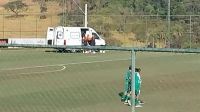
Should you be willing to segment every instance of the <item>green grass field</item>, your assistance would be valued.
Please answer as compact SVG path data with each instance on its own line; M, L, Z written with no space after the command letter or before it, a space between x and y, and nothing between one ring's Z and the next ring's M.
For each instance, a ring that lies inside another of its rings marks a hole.
M124 75L130 63L130 59L131 55L130 52L119 52L109 51L104 54L59 53L51 52L46 52L42 49L30 49L8 50L0 49L0 112L131 112L131 107L125 105L120 102L120 98L117 94L123 90L123 81ZM200 103L200 55L196 54L186 54L164 53L144 53L138 52L136 58L136 65L142 68L142 80L143 78L141 98L146 102L142 108L137 108L135 112L199 112Z

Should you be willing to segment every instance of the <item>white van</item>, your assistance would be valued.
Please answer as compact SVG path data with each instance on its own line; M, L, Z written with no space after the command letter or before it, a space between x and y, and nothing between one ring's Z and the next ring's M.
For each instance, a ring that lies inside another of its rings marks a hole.
M82 35L87 32L85 31L92 33L90 34L94 35L95 41L95 45L99 45L102 46L106 45L105 40L100 37L94 29L87 27L67 27L59 26L57 27L48 27L47 36L47 44L50 45L59 45L72 46L76 46L83 45L82 36Z

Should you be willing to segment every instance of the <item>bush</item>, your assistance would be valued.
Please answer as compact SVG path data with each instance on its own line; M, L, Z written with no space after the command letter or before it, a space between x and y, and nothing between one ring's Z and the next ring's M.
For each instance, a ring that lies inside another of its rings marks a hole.
M114 46L119 46L119 47L123 45L123 43L121 41L114 38L108 37L110 38L105 38L105 40L107 44L107 45Z

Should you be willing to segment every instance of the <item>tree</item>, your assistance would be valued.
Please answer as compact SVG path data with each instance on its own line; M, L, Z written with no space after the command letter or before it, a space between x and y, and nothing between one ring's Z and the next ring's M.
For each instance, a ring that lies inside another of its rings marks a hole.
M41 16L40 14L40 19L46 19L45 11L46 13L47 11L47 6L45 0L40 0L39 2L40 6L40 10Z
M155 10L154 12L154 8L151 4L147 4L149 5L145 6L145 12L148 14L154 14Z
M185 0L185 4L186 10L188 14L191 14L196 15L194 14L199 15L200 13L200 1L198 0Z
M50 1L48 0L32 0L32 2L38 2L38 3L40 6L40 19L46 19L46 14L45 14L47 11L47 7L46 2Z
M7 11L11 11L11 12L15 13L16 18L18 15L19 17L19 13L25 11L29 10L28 9L28 5L27 5L20 0L16 0L16 1L9 2L3 6Z
M171 15L185 15L186 13L186 9L182 1L183 0L178 0L180 1L172 1L171 4Z

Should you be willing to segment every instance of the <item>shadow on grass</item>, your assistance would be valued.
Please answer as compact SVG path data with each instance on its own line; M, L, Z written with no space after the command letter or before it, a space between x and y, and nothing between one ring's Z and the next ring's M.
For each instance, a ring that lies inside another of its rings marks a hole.
M119 96L122 97L123 96L123 92L118 93Z

